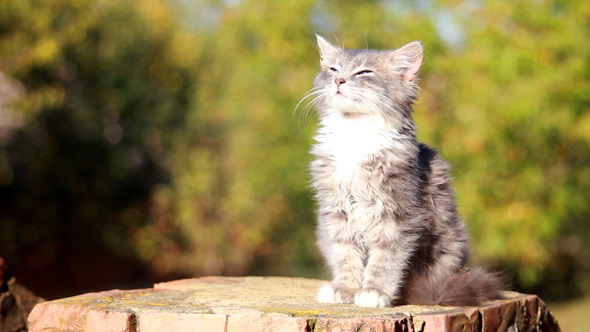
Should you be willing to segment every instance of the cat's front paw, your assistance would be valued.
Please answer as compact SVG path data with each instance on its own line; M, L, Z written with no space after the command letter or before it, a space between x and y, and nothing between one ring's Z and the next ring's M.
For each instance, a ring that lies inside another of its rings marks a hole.
M379 291L372 289L365 289L357 292L354 298L354 304L358 306L375 308L378 307L386 307L390 306L393 298Z
M329 283L318 290L317 298L319 302L328 303L353 303L354 299L355 290L351 290L346 288L340 287L334 287Z
M335 303L334 289L328 284L320 288L317 295L317 299L319 302L328 303Z

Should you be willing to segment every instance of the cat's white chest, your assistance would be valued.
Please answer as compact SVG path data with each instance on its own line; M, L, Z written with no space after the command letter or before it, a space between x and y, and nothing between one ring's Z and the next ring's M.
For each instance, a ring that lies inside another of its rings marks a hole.
M391 133L381 119L372 118L352 119L339 116L335 116L321 121L321 127L318 131L316 138L318 142L318 147L323 154L331 157L335 171L335 176L344 181L350 180L358 171L363 162L367 161L371 155L382 149L387 148L391 143Z

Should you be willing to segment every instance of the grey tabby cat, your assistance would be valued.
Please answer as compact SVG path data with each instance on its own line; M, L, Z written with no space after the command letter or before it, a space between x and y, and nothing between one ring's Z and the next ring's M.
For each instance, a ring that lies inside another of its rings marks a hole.
M340 49L333 46L321 37L317 36L321 57L321 70L314 82L314 87L304 99L312 97L319 114L320 126L315 137L316 143L311 151L315 158L311 165L313 184L319 206L317 231L318 245L333 274L333 280L318 292L318 301L329 303L352 303L365 307L383 307L401 303L456 305L474 305L491 298L499 298L500 278L479 268L467 268L469 240L465 225L457 215L453 192L449 184L449 167L434 150L418 142L412 115L412 105L417 96L416 76L422 61L423 51L420 42L412 42L394 51Z

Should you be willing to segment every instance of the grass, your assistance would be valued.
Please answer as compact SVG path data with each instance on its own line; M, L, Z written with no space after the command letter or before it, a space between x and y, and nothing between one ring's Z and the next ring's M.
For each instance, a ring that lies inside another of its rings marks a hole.
M549 310L554 314L560 326L562 331L575 332L585 332L589 331L590 321L590 296L569 302L557 303L549 303L548 306Z

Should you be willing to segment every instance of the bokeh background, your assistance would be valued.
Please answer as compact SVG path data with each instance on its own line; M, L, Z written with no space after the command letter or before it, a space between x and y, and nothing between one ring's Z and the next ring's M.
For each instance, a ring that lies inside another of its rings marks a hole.
M314 33L350 48L397 48L412 40L422 40L426 57L420 73L422 90L415 109L420 140L436 148L453 166L452 174L460 211L472 235L473 261L506 271L519 291L536 293L549 301L574 301L579 308L590 293L590 2L546 0L422 0L418 1L304 0L0 0L0 252L19 281L46 299L117 287L150 287L150 282L205 275L281 275L328 278L314 243L314 205L307 172L316 117L297 104L310 87L319 65Z

